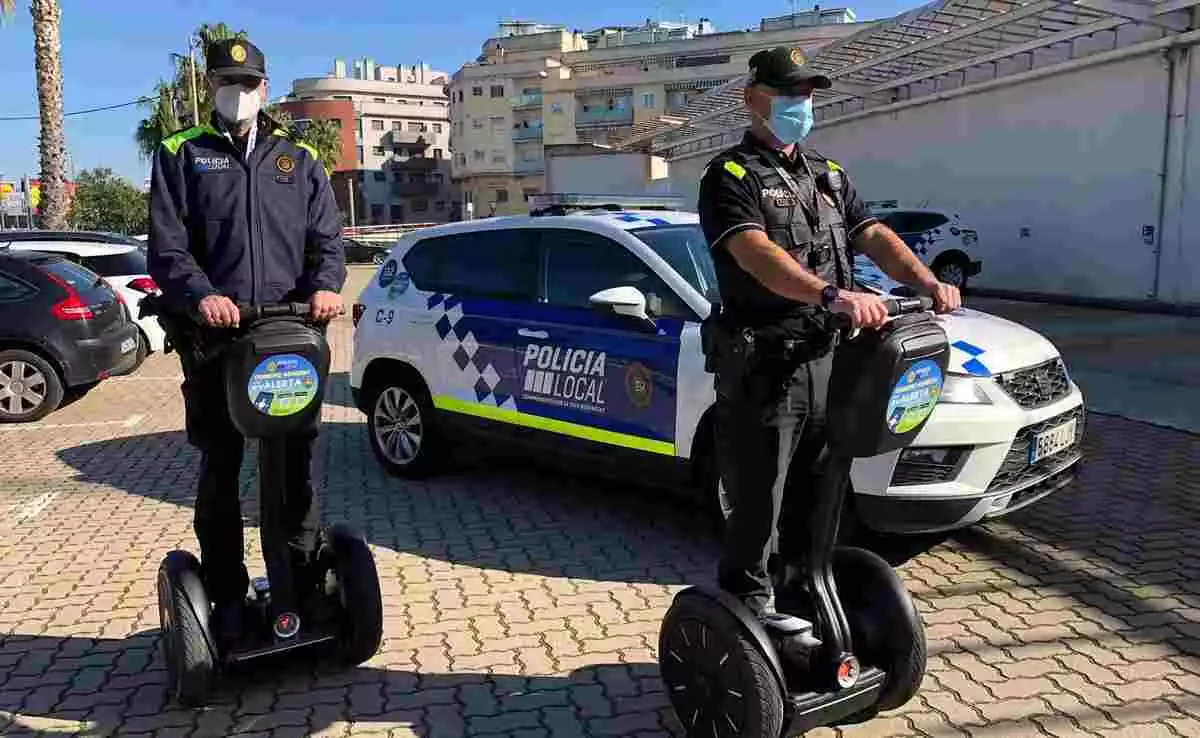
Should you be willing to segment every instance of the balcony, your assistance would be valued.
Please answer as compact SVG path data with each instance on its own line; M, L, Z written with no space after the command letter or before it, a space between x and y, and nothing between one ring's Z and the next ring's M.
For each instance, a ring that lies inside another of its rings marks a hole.
M392 146L421 147L431 146L434 145L434 134L429 131L420 132L399 130L393 129L387 133L386 139Z
M441 185L438 183L425 181L427 182L393 182L391 188L392 194L399 196L422 197L435 195L439 190Z
M576 111L575 123L577 127L584 126L597 126L630 125L633 121L633 111L631 106L624 109L616 108L610 109L605 106L597 105L585 111L581 108Z
M512 134L512 140L517 141L541 140L543 137L543 127L540 125L525 127L514 127Z
M513 168L513 172L519 174L527 174L540 173L544 171L544 159L536 160L519 160L514 163Z
M525 94L510 98L510 104L515 109L535 107L540 107L543 103L543 96L541 92Z
M439 163L446 160L429 157L411 157L404 159L394 156L390 158L389 163L393 168L411 170L433 170L437 169Z

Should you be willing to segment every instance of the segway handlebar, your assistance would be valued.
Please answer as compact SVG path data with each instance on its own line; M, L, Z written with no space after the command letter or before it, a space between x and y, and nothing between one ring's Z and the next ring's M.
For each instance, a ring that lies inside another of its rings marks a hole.
M307 316L310 312L310 305L306 303L292 302L287 303L260 305L254 305L243 303L238 303L239 317L239 322L244 323L269 318L293 316L298 317Z
M925 296L915 297L890 297L883 300L889 317L895 317L900 315L917 313L932 310L934 303L933 299ZM831 325L836 331L848 331L853 327L851 317L842 313L832 313L831 318Z

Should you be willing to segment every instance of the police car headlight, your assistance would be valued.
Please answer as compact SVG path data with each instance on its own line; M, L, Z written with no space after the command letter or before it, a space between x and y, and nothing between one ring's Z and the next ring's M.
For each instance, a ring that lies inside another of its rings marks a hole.
M949 404L992 404L978 380L965 376L947 375L943 387L939 402Z

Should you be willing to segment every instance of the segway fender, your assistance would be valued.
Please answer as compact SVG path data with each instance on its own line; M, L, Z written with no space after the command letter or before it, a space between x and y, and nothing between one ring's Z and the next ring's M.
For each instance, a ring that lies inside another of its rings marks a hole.
M681 591L676 597L693 596L704 597L719 604L737 619L744 633L769 666L777 682L781 694L786 696L789 692L782 665L777 652L763 625L756 615L738 598L719 588L710 586L696 585Z
M209 650L215 663L220 657L211 628L209 600L207 593L203 588L199 563L192 553L181 550L172 550L166 556L162 564L170 580L183 591L195 617L199 623Z

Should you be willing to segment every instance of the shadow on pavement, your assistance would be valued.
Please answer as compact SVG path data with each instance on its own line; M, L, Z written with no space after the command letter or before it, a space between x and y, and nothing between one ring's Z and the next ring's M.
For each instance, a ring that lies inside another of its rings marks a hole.
M310 736L337 723L352 723L360 730L378 722L382 731L406 722L413 734L427 738L485 733L515 735L522 729L550 729L551 735L616 735L665 729L669 708L654 663L594 665L572 671L569 676L529 677L476 673L419 674L409 670L362 667L340 671L309 656L277 660L221 680L207 708L186 709L171 702L157 629L122 639L63 638L14 634L0 637L0 669L11 670L0 696L0 735L105 735L194 729L193 736L222 736L278 729Z
M1200 459L1200 438L1156 427L1092 413L1085 442L1085 461L1074 485L992 525L978 526L953 533L951 546L982 555L1005 566L1047 593L1061 593L1091 610L1090 619L1112 639L1146 643L1169 643L1173 651L1200 657L1200 640L1190 637L1200 631L1200 566L1189 553L1195 549L1195 531L1200 528L1200 489L1193 470Z
M372 458L362 423L324 423L314 456L314 479L320 490L324 522L347 522L362 531L372 545L455 563L546 576L609 581L675 584L709 580L718 542L698 505L681 504L678 496L666 490L622 483L480 451L463 455L436 477L416 482L388 476ZM191 508L199 456L181 431L169 431L94 442L58 451L59 458L75 470L79 481L106 485L151 499ZM243 467L242 506L245 521L255 525L258 504L252 444Z
M349 372L343 371L339 372L331 372L328 376L326 382L326 389L323 401L324 405L346 407L361 413L353 402L349 382Z

